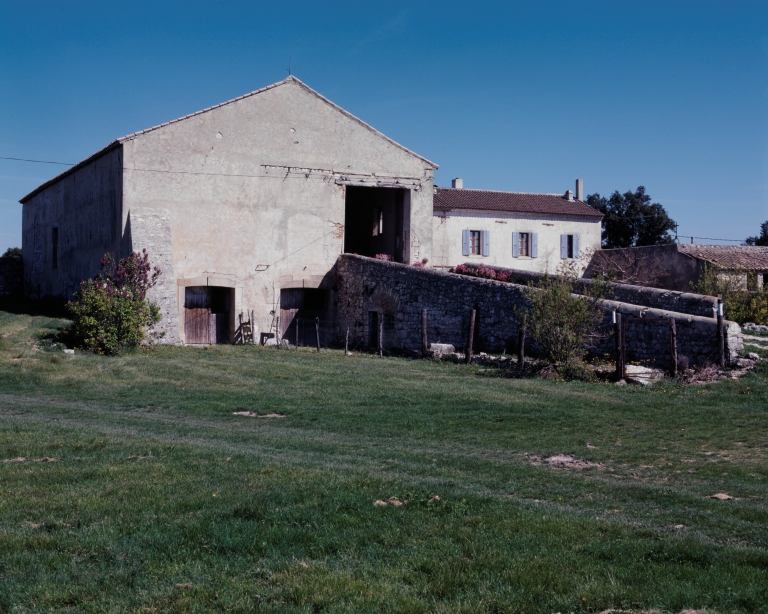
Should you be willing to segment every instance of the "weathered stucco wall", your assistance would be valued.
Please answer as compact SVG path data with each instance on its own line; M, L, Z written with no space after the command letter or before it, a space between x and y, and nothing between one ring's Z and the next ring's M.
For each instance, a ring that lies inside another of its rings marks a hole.
M25 293L32 297L68 297L79 288L80 281L95 275L100 271L99 262L106 252L119 252L122 227L120 217L122 199L121 180L122 157L121 148L117 146L34 195L23 204L22 223L22 243ZM52 233L54 226L58 227L58 266L54 269L52 259Z
M436 213L433 217L433 238L434 266L451 267L469 261L478 264L507 267L530 271L555 273L563 261L560 256L560 234L579 234L581 257L572 261L580 274L588 264L588 254L600 248L601 234L601 221L587 220L583 218L547 215L533 217L526 214L491 212L485 214L455 211L448 213ZM463 256L462 251L462 233L464 229L490 231L490 256ZM512 236L513 232L538 232L538 257L512 257Z
M185 286L196 280L216 277L228 279L237 290L235 312L254 310L258 321L279 305L280 288L311 287L333 288L332 269L343 248L345 225L345 185L400 186L409 190L410 216L407 221L409 257L432 257L432 194L434 165L401 148L295 81L287 81L265 91L141 134L124 143L125 160L123 226L135 212L162 211L168 218L176 288L165 302L179 304ZM183 312L176 316L183 341Z
M428 309L428 341L454 344L458 348L465 347L471 309L477 309L475 340L476 349L491 352L512 351L516 346L518 324L514 316L514 308L527 304L523 286L374 260L357 256L343 255L338 262L338 312L337 337L340 343L349 327L351 344L368 344L370 312L374 311L384 315L384 345L388 347L420 350L422 309ZM597 353L613 353L613 341L610 311L615 309L627 315L642 317L672 317L676 321L678 340L678 353L694 361L713 360L717 351L716 319L649 308L615 301L605 301L604 339L594 348ZM668 362L669 337L666 325L648 324L630 324L627 330L628 357L632 360L655 360L662 365ZM737 324L728 322L728 337L732 356L741 349L741 332Z

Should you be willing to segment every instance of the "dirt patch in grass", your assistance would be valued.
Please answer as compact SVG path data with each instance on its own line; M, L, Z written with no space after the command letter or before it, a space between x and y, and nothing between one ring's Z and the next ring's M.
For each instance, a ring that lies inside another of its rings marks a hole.
M537 466L546 465L555 468L577 469L578 470L593 468L604 468L603 463L595 463L581 459L576 458L568 454L559 454L544 458L539 455L526 454L528 461L533 465Z
M57 462L59 459L52 457L44 457L37 459L30 459L23 457L15 457L17 458L7 459L3 460L3 462L39 462L43 463L52 462Z
M264 414L260 414L256 412L250 411L238 411L233 413L233 415L252 417L261 418L284 418L286 414L272 413Z
M391 506L398 507L405 505L408 501L402 501L397 497L393 496L385 500L378 500L374 501L373 505L377 507Z

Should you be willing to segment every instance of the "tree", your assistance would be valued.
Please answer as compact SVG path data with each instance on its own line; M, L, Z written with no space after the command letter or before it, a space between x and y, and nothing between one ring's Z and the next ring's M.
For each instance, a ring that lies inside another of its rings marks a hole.
M22 252L21 248L15 247L11 247L13 248L8 248L2 256L3 258L7 258L22 259Z
M602 248L619 248L673 243L673 237L668 233L675 228L676 224L669 216L661 204L651 202L651 197L646 192L644 186L639 186L634 193L630 191L621 194L616 190L609 198L605 198L596 193L587 197L588 204L604 214L602 225Z
M124 349L135 347L146 337L145 328L150 327L160 320L160 309L147 299L147 293L156 283L161 271L156 267L151 267L147 253L144 249L142 253L134 253L116 263L113 253L107 253L101 261L102 272L95 278L82 281L79 290L66 306L74 319L74 335L85 348L104 354L115 354Z
M760 225L760 235L748 237L745 241L745 245L750 246L768 246L768 220Z

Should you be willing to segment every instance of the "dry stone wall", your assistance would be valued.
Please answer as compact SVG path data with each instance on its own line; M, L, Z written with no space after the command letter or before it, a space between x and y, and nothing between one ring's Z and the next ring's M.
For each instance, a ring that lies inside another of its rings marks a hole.
M370 329L372 321L371 312L377 313L384 320L384 347L417 350L421 347L422 310L426 308L428 315L428 337L430 342L452 344L458 349L465 348L471 310L476 308L475 350L495 353L515 350L518 330L514 309L526 305L525 287L518 285L376 260L353 255L342 255L337 264L337 297L338 303L337 340L342 341L348 328L350 332L350 345L366 346L375 337ZM606 314L603 326L603 337L594 349L596 353L613 355L614 339L612 334L611 311L615 309L631 317L670 317L676 320L678 352L693 361L714 360L717 350L716 319L611 300L604 302ZM627 347L629 360L648 360L665 366L669 359L669 330L667 324L650 323L630 323L627 328ZM741 331L737 324L728 322L728 337L732 356L741 349ZM527 351L536 351L533 344Z

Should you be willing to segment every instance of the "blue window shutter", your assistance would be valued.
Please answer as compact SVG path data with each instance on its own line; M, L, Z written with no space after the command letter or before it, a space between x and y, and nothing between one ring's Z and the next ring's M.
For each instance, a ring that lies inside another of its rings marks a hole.
M562 234L560 237L560 259L567 259L568 255L568 235Z
M512 256L515 258L519 257L520 253L520 236L518 232L512 232Z
M489 256L490 252L490 231L482 231L481 235L482 241L482 256Z
M470 230L462 230L462 252L463 256L468 256L470 252Z
M574 259L578 259L580 258L579 235L574 234L576 235L573 235L573 257Z
M531 241L531 257L536 258L538 257L538 233L530 233Z

